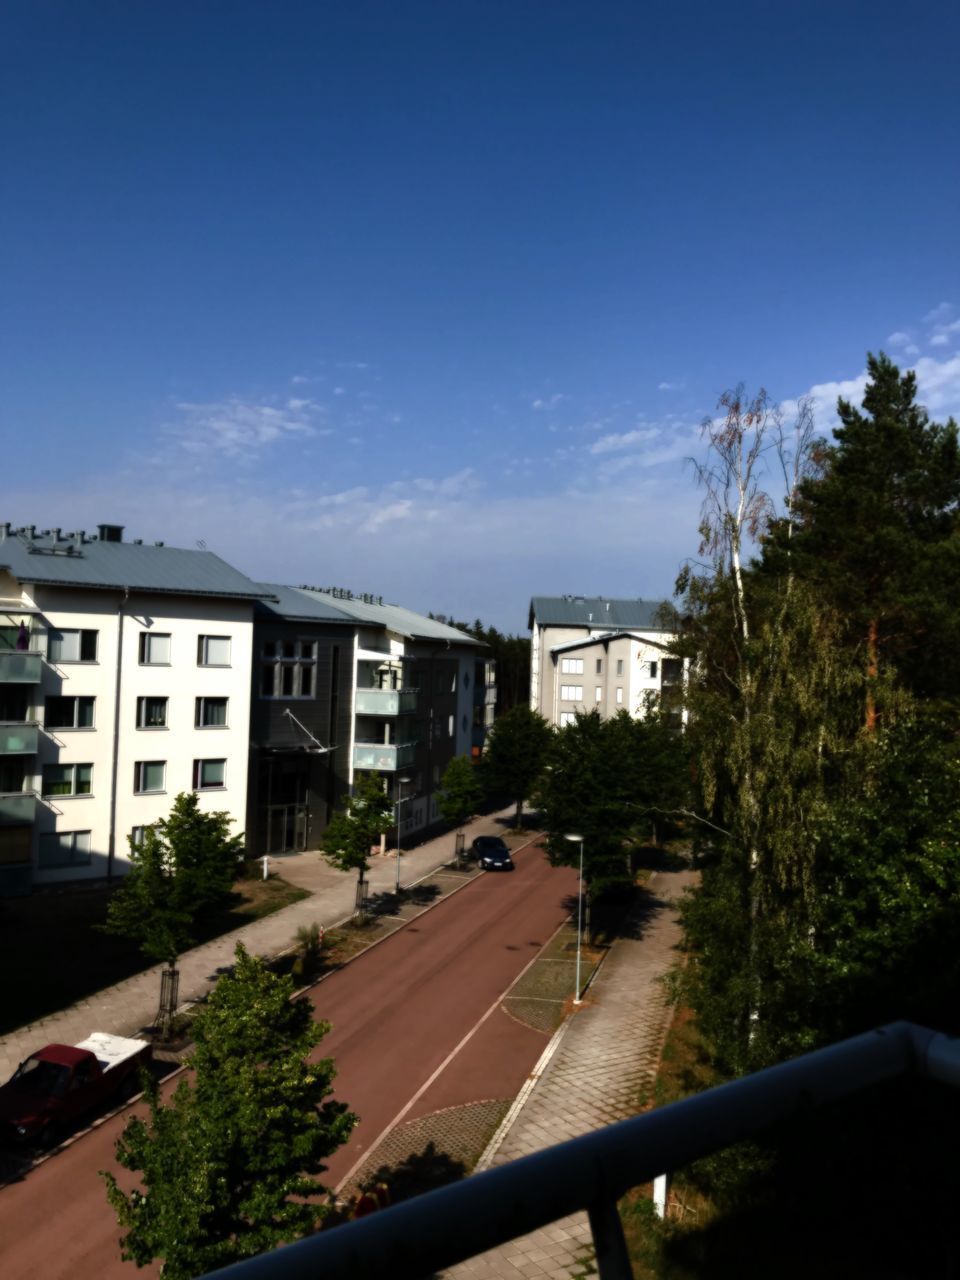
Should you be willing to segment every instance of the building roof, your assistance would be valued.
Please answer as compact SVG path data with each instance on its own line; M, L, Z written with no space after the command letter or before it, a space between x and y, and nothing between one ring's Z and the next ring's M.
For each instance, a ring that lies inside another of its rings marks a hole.
M633 599L611 599L570 595L556 597L532 597L528 625L532 629L535 624L543 626L602 627L609 630L636 629L647 631L668 631L672 629L661 622L658 616L661 609L670 607L670 601Z
M0 567L5 568L20 582L78 588L140 591L256 600L264 595L263 589L212 552L95 538L77 534L65 538L57 531L13 531L0 523Z
M362 598L334 596L324 592L308 588L297 588L297 593L334 610L340 611L356 622L368 625L379 626L410 639L424 639L482 648L486 647L485 643L466 633L397 605L385 604Z
M634 630L624 629L618 629L601 632L596 632L551 646L549 651L552 655L582 648L587 648L598 644L607 645L611 640L626 638L633 639L643 644L648 644L669 653L670 647L669 642L655 640ZM661 630L660 634L669 634Z
M289 621L308 621L345 623L351 626L355 625L354 617L325 599L297 588L276 584L262 584L257 584L263 593L268 594L273 599L260 601L257 606L258 614L271 614Z

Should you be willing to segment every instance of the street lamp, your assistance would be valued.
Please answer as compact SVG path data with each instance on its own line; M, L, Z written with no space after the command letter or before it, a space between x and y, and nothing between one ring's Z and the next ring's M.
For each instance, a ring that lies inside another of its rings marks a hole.
M569 833L564 836L565 840L579 845L579 875L578 898L577 933L576 974L576 986L574 1004L578 1005L582 1002L580 993L582 924L583 892L583 865L584 837L578 833Z
M402 787L412 782L409 777L397 777L396 821L396 844L397 848L396 859L396 872L395 893L399 898L400 890L400 870L401 848L400 823L400 808L405 799L402 795Z

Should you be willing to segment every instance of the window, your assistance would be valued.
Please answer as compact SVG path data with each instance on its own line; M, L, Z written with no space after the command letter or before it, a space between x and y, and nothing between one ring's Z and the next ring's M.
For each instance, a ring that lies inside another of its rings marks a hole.
M140 636L139 649L139 662L143 665L170 665L171 637L169 633L142 632Z
M39 867L44 868L54 868L89 865L91 860L91 831L82 831L46 833L40 834L39 845Z
M146 826L139 825L132 828L130 836L130 843L132 847L141 848L144 842Z
M682 674L682 660L670 658L662 660L662 679L664 684L674 684L680 681Z
M623 703L623 690L621 686L616 689L616 703L619 705Z
M598 675L602 674L602 659L598 658L595 663L595 673Z
M165 761L140 761L135 763L134 790L135 794L143 794L163 792L165 788Z
M559 720L561 728L574 723L576 719L576 714L573 712L565 711L560 713L560 717Z
M455 716L451 713L448 717L448 737L453 737L455 732Z
M56 797L88 795L92 793L92 764L44 765L42 775L42 793L44 797Z
M197 697L195 708L195 728L227 728L227 715L228 699L224 697Z
M649 674L650 678L654 679L657 677L658 667L658 662L654 660L649 662Z
M48 661L52 663L75 662L96 662L98 635L97 630L50 630L48 640Z
M317 650L317 642L308 640L265 641L262 651L260 681L260 693L262 698L307 698L314 697Z
M231 638L226 636L209 636L201 635L198 640L198 649L197 664L203 666L229 666L231 659Z
M207 759L203 760L195 760L193 764L193 790L222 789L225 785L225 759Z
M561 673L566 674L583 674L584 663L582 658L578 659L572 658L561 658Z
M60 696L51 696L46 699L44 710L44 729L88 729L94 727L94 698L85 696L70 697Z
M623 659L617 659L616 664L616 674L621 677L623 673Z
M595 700L598 704L602 701L602 686L596 686L595 691Z
M155 729L167 727L167 709L168 701L167 697L149 696L137 698L137 719L136 723L138 729Z
M582 686L566 685L561 685L561 697L563 700L582 701L583 691Z

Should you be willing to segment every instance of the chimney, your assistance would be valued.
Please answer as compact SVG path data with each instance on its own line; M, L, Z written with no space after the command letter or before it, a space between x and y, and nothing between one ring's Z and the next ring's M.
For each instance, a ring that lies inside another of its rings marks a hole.
M58 527L54 527L51 531L52 540L56 543L60 542L61 534L61 529Z
M99 540L102 542L122 542L123 526L107 524L99 524L98 529Z

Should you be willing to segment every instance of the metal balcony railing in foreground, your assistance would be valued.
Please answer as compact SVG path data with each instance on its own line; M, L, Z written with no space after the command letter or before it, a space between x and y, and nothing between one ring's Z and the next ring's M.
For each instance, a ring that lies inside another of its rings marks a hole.
M960 1087L960 1041L909 1023L896 1023L537 1153L215 1273L218 1280L418 1280L584 1209L589 1215L600 1280L630 1280L632 1274L616 1203L628 1190L752 1136L795 1113L839 1100L873 1085L914 1074Z

